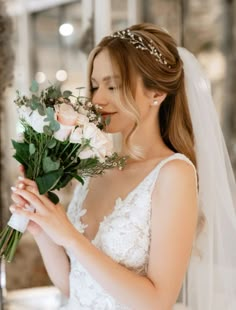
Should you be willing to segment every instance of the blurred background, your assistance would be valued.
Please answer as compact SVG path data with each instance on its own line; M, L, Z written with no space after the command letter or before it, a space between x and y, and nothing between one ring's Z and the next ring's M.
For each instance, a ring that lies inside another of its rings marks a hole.
M232 0L77 0L0 0L0 101L1 123L1 195L0 226L5 225L9 216L8 208L10 204L10 186L14 184L18 175L16 162L12 157L11 139L16 138L16 124L17 118L13 101L16 95L16 89L27 94L32 79L36 79L43 88L49 83L60 82L63 88L74 90L78 87L85 86L86 76L86 63L88 54L94 46L103 36L136 23L143 22L150 22L165 27L175 39L179 45L184 46L197 56L212 84L212 91L233 166L236 172L236 1ZM1 294L21 289L51 285L45 271L38 251L31 237L26 233L22 239L16 254L16 259L5 267L1 263L1 285L3 289ZM72 186L60 193L66 207L71 196Z

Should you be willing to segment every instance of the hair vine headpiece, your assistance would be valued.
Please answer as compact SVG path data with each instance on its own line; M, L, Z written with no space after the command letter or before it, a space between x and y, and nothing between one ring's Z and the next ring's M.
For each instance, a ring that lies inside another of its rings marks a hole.
M142 38L142 37L130 31L130 29L128 29L126 30L118 31L111 35L110 36L110 37L123 39L134 45L136 49L147 50L150 54L154 56L158 62L170 68L172 67L166 60L165 58L160 51L158 51L156 47L153 45L153 41L149 39L149 43L145 43Z

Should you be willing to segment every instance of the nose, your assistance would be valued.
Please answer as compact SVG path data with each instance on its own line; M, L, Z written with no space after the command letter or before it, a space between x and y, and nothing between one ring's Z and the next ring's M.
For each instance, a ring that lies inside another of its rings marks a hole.
M107 98L105 90L100 87L98 87L94 92L92 95L92 103L96 105L103 106L107 105L108 103L108 98Z

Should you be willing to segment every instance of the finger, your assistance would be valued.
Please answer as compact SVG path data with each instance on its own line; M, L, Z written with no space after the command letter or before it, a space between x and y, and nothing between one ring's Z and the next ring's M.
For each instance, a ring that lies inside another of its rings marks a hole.
M18 169L21 175L24 176L25 174L25 170L23 165L19 165Z
M16 204L11 204L13 205L10 205L9 209L11 213L14 213L16 206Z
M14 193L11 195L11 199L17 204L23 207L27 202L27 201L20 196Z
M37 210L35 211L44 212L48 209L46 205L44 205L37 195L34 193L24 189L16 189L15 194L19 195L20 196L24 199L31 205Z
M25 187L26 186L22 183L17 183L16 186L12 186L11 189L13 193L18 189L24 189Z
M19 181L17 181L15 187L11 188L14 192L14 188L16 187L22 189L24 189L25 185L25 184Z
M19 179L18 183L22 183L26 185L32 186L33 187L38 188L36 182L27 178L20 176L18 178L18 181Z
M40 217L38 214L33 212L26 209L24 209L20 207L19 206L14 204L10 206L10 210L12 213L16 213L17 214L22 215L35 222L38 222Z
M55 204L53 204L49 198L45 195L41 195L38 190L37 188L29 186L26 186L25 190L26 190L36 195L44 205L46 205L49 209L53 209L55 208Z

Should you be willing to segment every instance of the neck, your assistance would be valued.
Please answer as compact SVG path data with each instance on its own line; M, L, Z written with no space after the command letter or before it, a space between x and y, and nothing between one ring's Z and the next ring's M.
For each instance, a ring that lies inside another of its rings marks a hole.
M150 123L150 120L146 122L142 122L135 132L131 139L133 145L134 145L141 148L140 149L143 155L143 160L147 160L159 157L164 157L171 152L169 148L166 146L160 133L159 125L156 119L156 117L153 122L154 123ZM125 140L128 135L128 131L127 133L123 133L123 141L126 141ZM123 144L122 153L127 153L126 150L125 146ZM138 160L132 159L130 159L129 162L133 162Z

